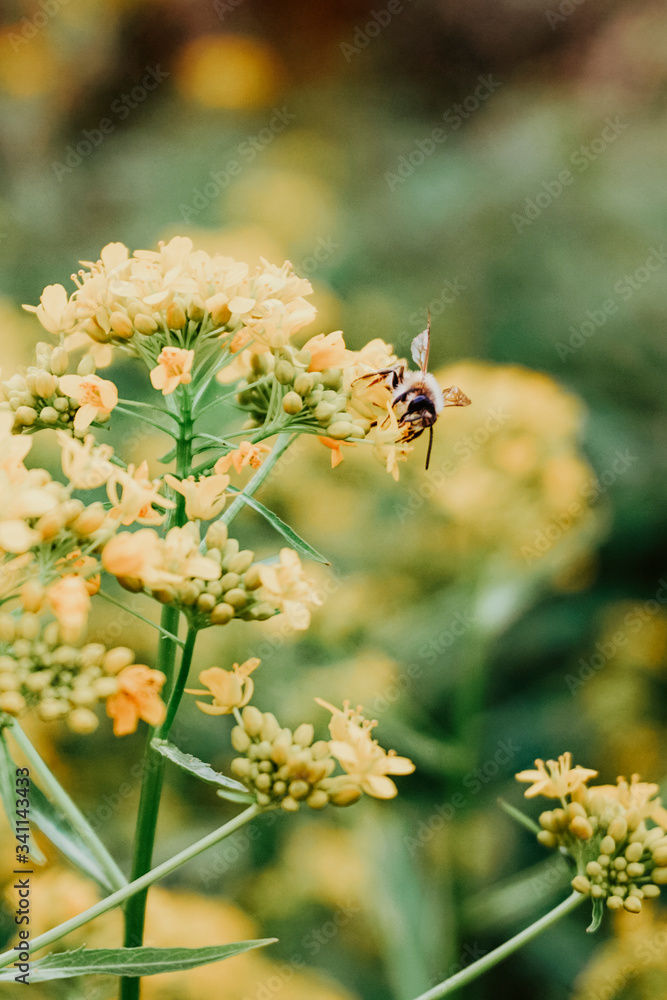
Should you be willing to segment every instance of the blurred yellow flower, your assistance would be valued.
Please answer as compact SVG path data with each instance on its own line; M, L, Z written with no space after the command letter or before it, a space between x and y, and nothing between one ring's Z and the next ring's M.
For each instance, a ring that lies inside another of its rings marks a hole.
M344 341L342 331L336 331L327 335L319 334L307 341L303 346L303 350L311 352L311 361L307 371L312 372L320 372L329 367L342 367L355 358L355 353L347 349Z
M237 448L218 459L214 467L216 473L227 473L232 466L239 475L242 468L248 465L255 470L261 466L264 455L270 453L271 449L268 445L261 443L254 444L249 441L242 441Z
M92 374L87 376L71 375L62 376L59 381L59 387L63 393L76 400L79 406L74 419L74 429L80 432L85 431L94 420L107 418L118 402L118 393L115 384L96 375Z
M263 565L258 568L262 586L263 598L275 604L286 617L294 629L307 629L310 622L310 613L307 604L320 605L322 601L310 582L304 576L300 558L296 552L287 547L280 550L280 562L276 565Z
M77 489L94 489L106 483L115 470L110 460L114 450L110 445L105 444L97 445L94 435L90 434L85 436L83 443L64 430L60 430L55 433L61 449L61 463L63 471L73 487Z
M160 692L166 680L165 674L142 664L137 664L123 668L117 676L118 690L107 698L107 715L114 720L113 731L116 736L127 735L134 732L140 719L152 726L158 726L165 718L166 707L160 697Z
M110 512L111 516L118 519L123 526L138 523L148 525L156 525L162 523L166 515L155 510L154 504L166 510L175 508L176 504L159 493L160 480L149 480L148 475L148 464L144 460L137 468L130 464L126 470L113 466L107 482L107 494L112 506Z
M50 606L59 623L61 634L65 642L74 642L80 637L87 623L90 606L90 597L85 580L82 576L75 574L68 574L50 586L47 591L47 598Z
M258 107L272 100L281 74L277 57L269 47L258 38L226 33L215 35L203 35L189 42L181 49L178 72L178 83L185 96L208 107L232 109Z

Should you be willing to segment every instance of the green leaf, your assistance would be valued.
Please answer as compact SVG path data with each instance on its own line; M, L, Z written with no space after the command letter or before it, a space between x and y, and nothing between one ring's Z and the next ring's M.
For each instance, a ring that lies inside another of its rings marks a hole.
M604 913L604 903L602 898L592 898L592 919L591 924L586 928L587 933L594 933L597 931L601 924Z
M126 977L140 977L186 970L225 959L255 948L262 947L275 942L276 938L271 938L198 948L157 948L145 947L110 949L79 949L75 951L51 954L30 964L29 984L92 974L116 975ZM0 982L14 981L17 972L13 966L0 971Z
M30 785L30 820L77 869L91 878L107 893L113 892L115 887L110 883L104 871L90 854L89 850L77 831L45 795L32 779ZM14 828L13 802L14 798L14 780L16 765L12 758L3 733L0 743L0 790L10 823L10 827ZM45 864L47 860L31 837L30 852L31 860L38 864Z
M253 497L239 491L235 493L235 497L240 499L259 513L297 550L311 559L324 565L332 565L326 558L300 536L276 514Z
M513 806L505 800L499 797L497 801L501 808L518 823L526 828L535 834L539 833L541 828L529 817L525 815L522 811Z
M162 456L157 459L162 464L169 464L176 457L177 449L175 445L173 448L172 448Z
M150 744L153 748L181 769L194 775L202 781L216 786L221 797L237 802L250 803L255 801L244 785L214 770L211 766L192 755L185 753L168 741L155 738Z
M12 831L16 831L16 814L15 810L16 792L16 765L11 756L3 728L0 734L0 797ZM44 865L47 859L34 841L31 835L30 842L30 857L33 862L39 865ZM30 819L37 825L36 818L31 808ZM31 782L31 793L35 790Z

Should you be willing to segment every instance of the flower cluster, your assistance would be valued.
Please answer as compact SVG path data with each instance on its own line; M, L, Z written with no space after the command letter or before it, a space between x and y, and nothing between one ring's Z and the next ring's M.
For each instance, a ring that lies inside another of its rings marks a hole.
M308 604L318 603L317 594L305 579L299 558L292 550L282 549L280 564L276 567L255 563L252 550L240 550L238 540L228 537L226 525L219 521L210 525L206 533L204 552L200 551L199 528L193 523L170 529L163 539L154 529L144 529L135 533L122 532L114 536L104 549L102 559L104 568L118 578L122 586L133 592L143 591L163 603L177 606L196 628L226 624L234 618L262 622L282 610L295 628L306 628L309 622Z
M113 382L100 378L95 372L95 362L89 357L80 360L76 374L67 374L70 360L68 352L64 347L39 343L36 350L36 365L28 367L25 374L17 373L0 385L0 411L13 412L13 433L30 432L46 428L60 428L81 437L92 422L105 423L119 400L117 390Z
M191 695L212 696L212 703L197 701L198 707L208 715L234 714L238 723L231 733L232 746L242 755L232 760L232 771L252 791L259 805L265 808L278 806L289 813L297 811L301 802L314 809L324 808L328 804L343 806L354 803L365 793L378 798L393 798L398 792L388 774L410 774L415 767L408 759L383 750L370 734L377 723L364 719L360 709L352 710L346 702L342 711L319 699L318 703L333 713L329 727L331 739L314 741L314 727L309 723L303 723L294 730L280 726L273 713L264 713L249 703L255 689L250 675L261 662L254 657L229 671L214 667L200 673L199 679L205 690L188 690ZM337 762L345 773L333 775Z
M577 874L572 881L573 888L595 900L604 901L611 911L623 907L627 912L640 913L642 901L659 895L661 885L667 884L667 813L657 795L658 785L640 781L638 775L633 775L630 782L619 776L616 785L587 786L589 781L598 773L589 769L571 766L571 754L567 753L555 761L536 760L536 770L523 771L516 776L519 781L532 783L525 796L541 795L560 800L562 806L544 812L539 816L540 828L537 838L546 847L565 849L576 862Z
M100 700L106 700L107 714L114 719L114 732L118 735L134 732L139 717L154 725L162 720L165 707L158 694L165 680L164 675L134 661L134 652L126 647L107 648L99 642L76 646L65 641L58 623L53 621L44 626L37 613L25 612L18 618L6 613L0 616L0 711L17 717L33 707L44 722L63 718L70 729L78 733L88 733L97 729L98 719L93 709Z
M38 307L26 306L52 335L65 335L68 347L87 345L100 365L110 364L112 345L151 360L153 368L165 346L187 351L192 343L236 336L241 344L252 340L274 345L285 344L291 335L314 318L315 310L304 298L313 291L309 282L294 275L290 263L277 267L264 262L253 272L246 263L196 250L188 237L175 237L156 251L138 250L133 254L121 243L105 245L97 262L82 262L83 267L72 279L77 287L70 296L62 285L50 285L44 290ZM159 364L166 366L171 362L168 355Z

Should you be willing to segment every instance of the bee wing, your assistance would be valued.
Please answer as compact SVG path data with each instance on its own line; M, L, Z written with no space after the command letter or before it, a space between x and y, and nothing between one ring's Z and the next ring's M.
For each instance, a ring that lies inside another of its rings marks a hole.
M422 371L428 371L428 362L430 346L430 315L429 313L427 328L421 333L417 335L412 342L411 349L412 358Z
M443 390L444 400L444 406L467 406L471 404L471 400L460 390L458 386L455 385Z

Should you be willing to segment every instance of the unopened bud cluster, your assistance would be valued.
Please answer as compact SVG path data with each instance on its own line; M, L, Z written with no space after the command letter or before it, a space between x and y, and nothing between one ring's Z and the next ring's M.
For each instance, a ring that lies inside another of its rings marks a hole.
M7 614L0 615L0 711L12 716L19 716L33 707L44 722L63 718L71 730L78 733L89 733L97 728L98 720L93 708L100 701L116 693L118 686L116 674L134 662L134 651L125 647L108 648L99 642L76 646L63 643L57 621L43 627L38 615L26 611L19 619Z
M237 539L229 538L226 525L219 521L209 526L205 539L205 548L202 555L219 566L219 576L213 580L195 577L184 577L180 582L172 582L153 588L146 588L144 581L139 578L118 578L121 585L133 592L144 590L161 603L176 605L186 614L192 625L199 629L214 625L224 625L236 618L246 621L264 621L274 616L278 609L272 603L259 599L257 592L261 586L259 567L255 562L253 550L241 550Z
M594 788L587 790L582 787L576 793L577 801L569 803L566 809L560 808L542 813L539 819L542 829L536 838L547 847L565 847L574 858L580 859L580 873L571 881L574 889L595 899L605 900L608 908L614 910L622 908L633 913L641 912L643 898L655 898L660 892L659 886L667 883L667 837L663 828L659 826L648 828L637 809L624 809L601 794L596 794Z
M338 440L353 438L364 439L371 428L372 422L358 414L347 412L351 394L345 390L343 369L336 367L327 368L322 371L309 371L312 356L310 351L304 349L299 351L289 345L252 357L252 376L242 383L237 398L238 404L250 412L250 420L253 426L262 426L269 415L274 419L276 415L268 412L275 395L272 389L275 380L281 392L281 407L283 414L294 418L294 422L310 425L315 433ZM273 379L266 381L265 376L273 374Z
M40 343L36 349L36 365L27 367L27 372L14 374L10 379L0 384L0 411L12 411L14 415L13 433L18 433L48 428L73 430L73 422L79 407L79 402L65 395L59 386L59 378L67 373L70 359L67 350L63 347ZM76 373L83 376L95 373L95 363L88 355L79 364ZM100 413L97 418L99 423L108 419L108 415Z
M302 803L317 811L329 804L343 806L356 802L361 796L360 786L344 775L331 777L336 765L328 740L313 741L314 732L312 724L303 723L294 731L280 725L273 713L263 713L254 706L246 706L240 715L240 722L231 732L232 745L242 755L232 761L231 770L253 793L259 805L265 808L279 807L288 812L296 812Z

